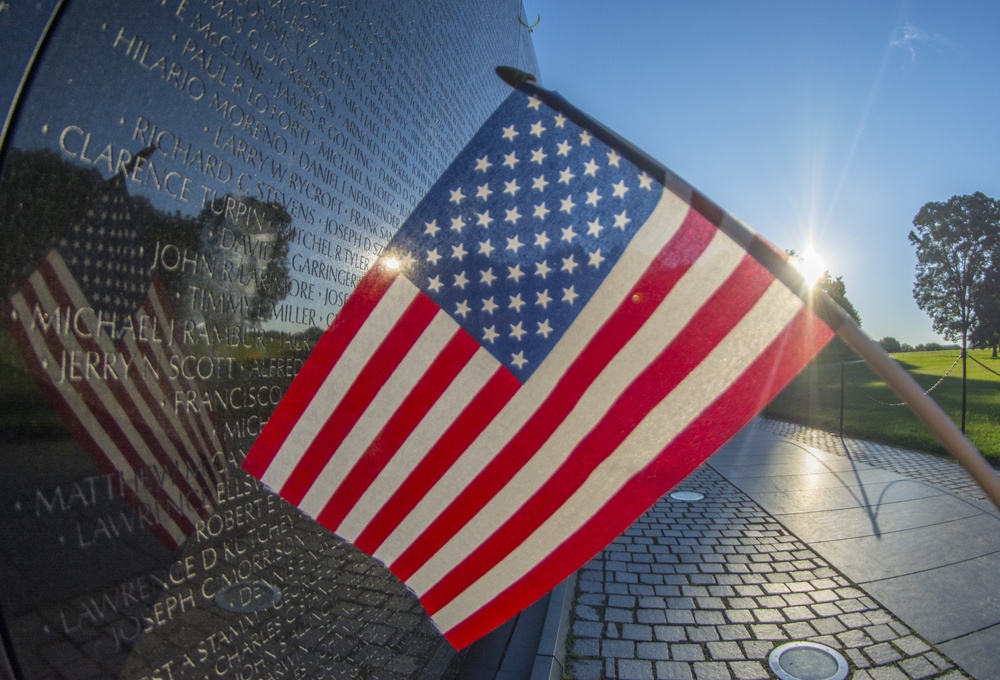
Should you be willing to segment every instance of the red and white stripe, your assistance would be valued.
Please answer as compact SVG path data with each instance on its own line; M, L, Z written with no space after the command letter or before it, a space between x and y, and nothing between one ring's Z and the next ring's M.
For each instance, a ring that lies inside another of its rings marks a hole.
M169 549L176 549L194 529L196 521L208 517L219 473L211 465L211 456L223 449L213 424L205 413L179 414L174 409L174 392L194 389L203 394L204 389L181 376L172 379L167 373L170 351L169 344L139 343L131 336L117 344L100 329L93 314L80 314L70 328L44 330L36 321L40 315L49 316L92 307L57 251L52 251L8 303L12 330L19 345L33 361L26 361L34 378L83 448L103 473L120 474L127 501L147 509L143 516L151 519L151 529ZM99 356L114 355L134 364L126 377L123 365L111 366L118 376L103 371L103 361L99 375L85 373L82 380L66 381L61 368L65 353L92 352ZM145 297L142 313L155 320L160 329L170 328L164 289L154 284Z
M325 525L383 561L416 592L438 626L457 648L466 645L530 604L610 542L641 513L718 448L798 372L831 335L794 294L682 198L667 192L591 301L528 382L522 385L411 283L379 265L363 281L316 349L245 462L245 468Z

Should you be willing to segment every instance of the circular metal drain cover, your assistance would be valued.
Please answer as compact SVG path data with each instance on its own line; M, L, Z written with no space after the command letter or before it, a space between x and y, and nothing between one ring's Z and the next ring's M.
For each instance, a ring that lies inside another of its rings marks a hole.
M675 491L669 494L670 498L678 501L691 502L699 501L705 498L704 494L692 491Z
M219 590L215 596L216 605L228 611L238 613L250 613L263 610L282 603L282 594L278 588L260 580L234 582Z
M769 655L769 666L780 680L844 680L847 676L849 668L846 659L835 650L821 644L809 642L792 642L777 647Z

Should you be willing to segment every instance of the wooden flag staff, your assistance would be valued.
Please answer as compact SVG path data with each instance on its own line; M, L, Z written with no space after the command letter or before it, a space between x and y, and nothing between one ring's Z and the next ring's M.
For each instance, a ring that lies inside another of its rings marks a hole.
M904 369L858 327L856 323L824 291L808 285L787 257L758 236L747 226L724 211L667 168L590 117L567 103L557 94L539 86L532 74L510 67L501 66L496 69L498 75L512 87L524 87L542 99L557 100L561 109L571 111L577 121L626 149L632 162L663 180L664 185L679 195L689 195L693 206L712 218L715 225L739 243L777 278L798 294L824 322L886 382L927 426L945 448L972 477L996 507L1000 510L1000 478L978 450L965 436L942 409Z

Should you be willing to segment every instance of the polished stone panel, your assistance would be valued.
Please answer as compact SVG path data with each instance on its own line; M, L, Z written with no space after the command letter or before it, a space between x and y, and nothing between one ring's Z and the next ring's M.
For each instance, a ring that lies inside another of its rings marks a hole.
M0 234L0 281L4 300L0 347L0 615L12 665L24 677L441 677L456 656L408 590L380 565L303 516L240 469L241 462L319 338L393 234L445 167L510 90L493 72L501 63L538 72L520 0L295 2L246 0L70 1L13 4L0 18L5 39L0 80Z

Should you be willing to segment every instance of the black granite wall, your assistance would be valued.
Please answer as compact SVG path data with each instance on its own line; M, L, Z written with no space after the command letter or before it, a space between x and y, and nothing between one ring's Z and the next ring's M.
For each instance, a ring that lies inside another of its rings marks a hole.
M292 678L436 678L445 675L455 653L435 631L415 598L379 565L304 518L238 467L315 341L422 194L509 90L493 73L499 63L538 73L519 0L342 1L246 0L90 0L7 4L0 21L6 37L0 82L0 115L10 109L0 139L0 272L5 320L0 331L0 628L13 671L26 678Z

